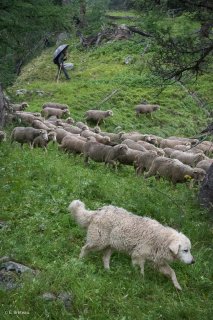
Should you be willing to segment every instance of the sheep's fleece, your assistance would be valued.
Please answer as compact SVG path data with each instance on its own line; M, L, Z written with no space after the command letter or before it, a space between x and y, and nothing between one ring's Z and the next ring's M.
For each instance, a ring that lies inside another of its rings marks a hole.
M123 251L130 255L132 260L133 265L139 265L141 269L141 273L144 274L144 264L146 260L152 261L160 272L171 278L175 288L181 290L174 271L168 264L169 261L179 260L187 264L194 263L194 259L190 253L191 245L190 240L183 234L169 227L165 227L155 220L145 217L140 217L129 212L124 209L113 206L105 206L95 211L90 211L86 209L84 203L79 200L73 200L70 204L68 208L71 214L79 225L87 229L87 237L86 244L81 248L80 258L84 257L91 251L103 251L103 261L105 269L109 269L111 255L113 250Z

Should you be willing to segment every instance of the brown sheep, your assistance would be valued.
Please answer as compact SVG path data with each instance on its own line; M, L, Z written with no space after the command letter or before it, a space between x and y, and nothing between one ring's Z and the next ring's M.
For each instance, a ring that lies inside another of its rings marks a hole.
M153 161L151 166L149 170L144 176L146 178L156 175L160 176L172 181L173 184L186 182L185 181L190 178L191 178L195 180L196 181L201 181L204 179L205 175L205 171L201 169L197 168L192 168L189 166L184 164L178 160L177 159L173 159L162 157L158 157L153 160Z
M113 114L112 110L103 111L101 110L88 110L85 114L86 121L92 121L96 122L96 125L100 125L99 124L102 120L104 123L104 119L106 119L108 117L113 116Z

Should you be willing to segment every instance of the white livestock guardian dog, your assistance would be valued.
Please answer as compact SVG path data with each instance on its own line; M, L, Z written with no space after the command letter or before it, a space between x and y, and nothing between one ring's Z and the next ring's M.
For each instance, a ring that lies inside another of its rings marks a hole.
M190 240L183 234L169 227L165 227L155 220L145 217L141 217L133 214L122 208L109 205L101 208L95 211L90 211L86 209L84 203L79 200L73 200L70 204L68 208L74 218L79 225L87 229L87 237L86 244L81 248L80 258L84 257L91 251L103 251L103 262L105 269L110 269L110 258L113 250L122 251L130 255L132 260L133 265L139 265L143 275L144 273L144 264L146 260L153 262L160 272L171 278L175 288L182 290L177 280L174 270L169 266L168 262L179 260L187 264L191 264L195 262L193 257L190 252L191 246Z

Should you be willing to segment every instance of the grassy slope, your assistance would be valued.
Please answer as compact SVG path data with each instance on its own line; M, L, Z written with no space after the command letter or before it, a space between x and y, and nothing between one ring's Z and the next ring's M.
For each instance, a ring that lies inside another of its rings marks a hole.
M73 306L72 319L148 319L210 319L212 307L211 271L212 267L212 227L207 216L197 203L197 188L189 189L187 185L172 186L168 181L151 179L135 178L133 169L129 167L121 167L117 173L101 164L91 163L88 169L84 167L82 157L72 157L59 153L56 146L51 146L47 155L41 150L29 150L26 145L23 151L16 145L11 146L8 142L0 146L1 162L1 183L0 192L1 220L7 220L9 227L0 231L1 243L1 256L10 255L15 259L41 271L33 281L25 277L23 288L9 292L0 292L2 304L1 310L3 319L11 319L11 315L6 314L9 310L29 311L29 315L19 316L25 319L71 319L60 302L48 303L39 298L42 293L68 291L73 294ZM179 85L170 86L159 95L159 88L147 70L146 63L149 53L141 58L141 54L146 43L129 42L125 41L109 43L87 52L78 50L75 39L70 44L70 61L74 62L76 68L71 72L72 82L66 82L61 76L61 81L57 84L53 81L56 69L51 60L53 49L49 49L25 68L10 93L21 88L44 90L49 96L39 97L34 94L23 98L29 102L31 111L39 111L43 102L50 100L69 104L71 113L74 119L82 121L85 110L96 107L100 101L115 89L119 89L119 93L100 107L104 109L112 109L115 115L102 126L103 130L113 131L118 126L127 131L136 130L146 133L158 134L164 137L170 135L193 136L206 125L206 110L199 108L190 96L186 94ZM95 209L105 204L112 204L123 207L140 215L147 215L184 232L192 240L192 250L197 262L192 266L185 266L178 262L174 264L178 279L183 289L181 293L176 292L171 283L147 264L143 280L138 270L132 269L130 258L120 253L115 253L112 258L112 267L110 272L104 272L100 254L92 254L84 261L78 261L80 249L84 242L85 234L70 218L67 212L68 204L74 199L82 199L90 209ZM152 120L147 117L135 118L134 105L145 99L152 103L158 103L162 106L160 111L155 113ZM196 89L207 102L212 101L209 88L210 75L205 75L196 85ZM129 55L134 56L134 64L124 65L124 58Z

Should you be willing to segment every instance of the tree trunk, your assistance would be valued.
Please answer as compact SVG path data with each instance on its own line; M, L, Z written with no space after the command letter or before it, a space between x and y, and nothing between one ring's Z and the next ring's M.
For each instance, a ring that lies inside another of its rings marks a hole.
M5 123L5 103L4 98L3 91L1 83L0 84L0 128L3 128Z
M86 17L86 1L84 0L80 0L80 27L83 28L86 24L85 15Z

